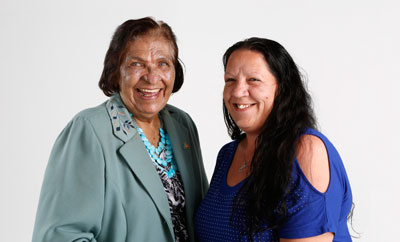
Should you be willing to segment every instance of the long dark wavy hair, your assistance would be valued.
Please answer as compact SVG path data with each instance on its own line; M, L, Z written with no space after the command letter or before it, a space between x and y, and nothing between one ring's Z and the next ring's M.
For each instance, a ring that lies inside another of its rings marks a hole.
M253 37L237 43L230 47L223 56L223 62L225 70L230 57L233 52L239 50L249 50L262 54L271 72L276 79L278 87L272 110L262 128L256 140L255 149L250 168L250 175L234 199L231 220L240 207L245 207L245 224L241 228L243 233L248 235L249 240L253 241L254 234L270 229L276 229L283 225L287 219L288 209L284 200L291 190L291 175L293 163L295 159L296 143L306 128L316 128L316 123L310 96L307 91L300 72L292 58L282 45L272 40ZM224 117L228 132L232 139L242 139L246 135L236 124L230 115L224 103L223 106Z

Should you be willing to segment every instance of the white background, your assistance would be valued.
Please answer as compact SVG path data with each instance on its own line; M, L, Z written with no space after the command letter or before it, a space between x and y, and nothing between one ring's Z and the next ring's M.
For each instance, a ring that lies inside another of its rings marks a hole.
M353 225L361 234L359 241L396 241L399 222L399 134L399 89L400 63L399 5L394 1L337 0L333 1L312 0L274 1L166 1L102 1L0 0L0 108L1 112L0 139L0 230L1 241L30 241L44 172L51 148L57 136L70 119L80 110L97 105L107 99L96 85L101 73L104 56L115 28L127 19L153 16L170 24L177 35L181 58L186 66L186 78L182 90L171 97L170 102L191 114L199 129L204 160L209 180L214 168L216 155L220 147L230 140L223 122L222 109L223 70L221 58L225 50L235 42L253 36L270 38L278 41L288 50L307 76L309 90L312 95L320 129L336 146L343 158L351 183L356 206Z

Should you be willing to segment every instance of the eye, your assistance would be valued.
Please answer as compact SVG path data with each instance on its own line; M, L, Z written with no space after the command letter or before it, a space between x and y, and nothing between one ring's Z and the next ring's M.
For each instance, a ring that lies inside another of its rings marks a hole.
M164 61L163 61L158 64L161 66L167 66L170 64Z
M139 67L144 66L139 62L133 62L129 65L135 67Z
M227 78L226 77L225 82L232 82L236 80L233 78Z
M256 82L257 81L261 81L259 79L255 78L251 77L253 78L249 78L249 81Z

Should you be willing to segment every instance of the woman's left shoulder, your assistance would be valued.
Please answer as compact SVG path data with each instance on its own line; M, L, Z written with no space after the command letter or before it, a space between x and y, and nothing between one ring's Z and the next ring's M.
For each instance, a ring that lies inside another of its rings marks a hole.
M167 104L163 110L162 112L166 113L172 117L173 119L177 121L183 125L187 127L195 126L195 125L190 115L186 112L172 105L168 104Z
M324 137L318 131L309 129L300 137L297 143L296 148L296 154L298 163L303 173L307 179L315 189L322 193L326 191L329 185L330 177L330 168L327 148L326 148L324 140L323 142Z
M311 128L306 128L303 133L301 138L300 139L304 137L302 136L306 136L306 139L309 138L314 140L315 142L324 144L326 148L330 149L330 146L333 146L331 142L321 131ZM309 137L312 136L314 137Z
M172 115L187 115L187 113L179 108L170 104L165 104L167 105L163 108L166 110Z
M307 128L300 137L296 145L296 153L298 157L300 156L304 158L302 162L309 162L315 158L322 160L328 159L327 154L328 151L325 143L330 141L320 132L316 130L311 128Z
M299 140L304 140L309 141L311 142L304 142L310 144L318 150L322 152L322 150L325 150L329 158L330 162L332 162L337 163L337 162L341 163L341 158L336 148L333 144L330 139L329 139L321 132L315 129L310 128L306 128Z
M328 189L330 182L330 178L335 177L341 177L343 181L347 180L346 172L341 157L333 144L329 141L327 137L320 132L314 129L308 128L299 139L296 145L296 155L298 164L308 181L320 192L324 192Z

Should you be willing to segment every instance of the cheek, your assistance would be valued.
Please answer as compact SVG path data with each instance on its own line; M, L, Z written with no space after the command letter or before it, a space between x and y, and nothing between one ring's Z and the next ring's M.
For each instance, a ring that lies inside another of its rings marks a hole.
M225 102L229 102L228 101L230 97L230 91L229 86L228 88L225 84L223 91L223 98Z
M121 76L120 78L122 83L120 84L128 86L132 86L136 85L137 81L139 80L142 75L142 71L140 70L122 70L120 74Z
M172 88L174 84L175 78L175 71L173 70L169 70L171 71L165 71L160 74L162 75L160 75L163 80L165 80L167 86Z
M264 100L264 102L269 103L273 102L275 95L275 88L267 87L268 88L263 88L253 89L253 96L257 98L259 100Z
M120 70L120 81L121 83L119 84L124 85L125 83L125 85L129 83L128 80L129 80L131 76L128 70L127 70L123 67L121 67Z
M275 93L273 92L269 92L266 96L264 93L264 111L268 113L272 110L274 103L275 97Z
M131 75L127 74L123 75L121 79L122 79L124 83L126 83L128 86L130 83Z

